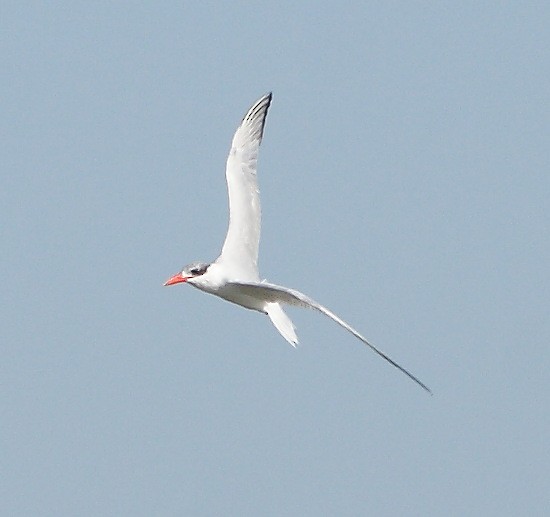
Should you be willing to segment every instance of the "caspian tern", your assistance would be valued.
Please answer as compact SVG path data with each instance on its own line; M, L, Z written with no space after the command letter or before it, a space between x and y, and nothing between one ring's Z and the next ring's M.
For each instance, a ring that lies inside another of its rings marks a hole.
M298 343L294 325L282 308L283 304L315 309L330 318L427 391L432 392L424 383L373 345L357 331L330 310L299 291L260 280L258 262L261 216L257 174L258 149L262 140L266 117L273 95L269 93L260 98L247 112L234 135L226 166L226 176L229 199L229 227L220 256L212 263L196 262L189 264L165 282L165 286L181 283L188 283L194 287L246 308L267 314L278 331L293 347Z

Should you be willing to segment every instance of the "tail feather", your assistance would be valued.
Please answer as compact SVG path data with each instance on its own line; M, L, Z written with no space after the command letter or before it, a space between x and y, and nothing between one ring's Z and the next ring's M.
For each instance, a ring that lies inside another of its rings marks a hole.
M284 311L279 303L267 303L266 311L273 324L282 336L295 348L298 343L298 339L295 331L295 327L293 323Z

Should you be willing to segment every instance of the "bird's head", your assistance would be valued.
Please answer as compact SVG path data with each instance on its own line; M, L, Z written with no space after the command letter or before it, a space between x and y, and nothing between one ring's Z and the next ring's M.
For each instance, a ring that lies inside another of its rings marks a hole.
M186 282L193 283L193 279L201 276L205 274L208 269L210 264L199 262L195 262L186 266L179 272L175 275L168 279L163 285L168 286L179 283Z

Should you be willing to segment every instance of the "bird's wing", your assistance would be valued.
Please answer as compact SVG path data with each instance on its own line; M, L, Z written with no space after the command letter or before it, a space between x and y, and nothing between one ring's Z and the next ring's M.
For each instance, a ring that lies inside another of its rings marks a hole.
M269 302L276 302L301 307L314 309L329 317L364 343L380 356L402 372L428 392L432 393L428 387L416 377L372 344L356 330L343 320L327 308L310 298L306 295L296 290L264 282L256 283L233 282L230 284L246 295Z
M261 213L257 175L257 164L258 152L262 137L267 112L273 95L269 93L260 98L249 110L244 117L233 138L226 166L226 175L229 199L229 226L225 241L218 262L222 263L238 278L244 280L258 280L258 257L261 221Z

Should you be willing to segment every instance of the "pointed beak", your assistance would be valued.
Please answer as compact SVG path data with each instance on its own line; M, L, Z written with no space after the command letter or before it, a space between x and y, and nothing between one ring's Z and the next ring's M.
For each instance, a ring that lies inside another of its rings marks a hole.
M179 283L185 282L187 281L189 277L182 277L181 273L178 273L170 278L162 285L167 286L168 286Z

